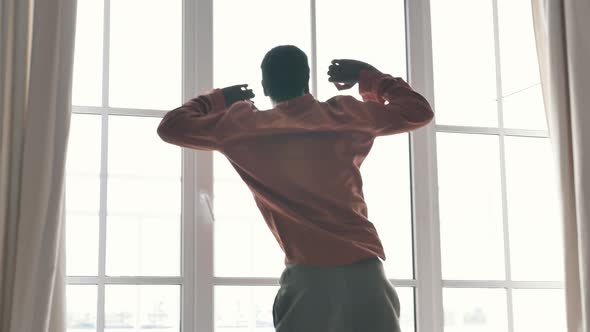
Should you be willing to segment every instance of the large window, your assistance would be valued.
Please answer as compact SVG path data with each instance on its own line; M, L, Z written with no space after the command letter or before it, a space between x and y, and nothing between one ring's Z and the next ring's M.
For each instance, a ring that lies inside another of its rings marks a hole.
M443 298L445 331L565 331L564 295L561 286L563 269L560 226L556 206L558 199L554 179L553 164L544 113L536 53L530 0L503 0L485 1L457 0L449 1L431 0L433 72L434 97L436 110L436 142ZM541 315L549 310L553 313Z
M361 169L370 220L376 225L386 251L385 271L400 294L402 332L517 331L565 331L560 232L551 159L540 89L529 0L370 0L360 1L307 0L78 0L72 122L67 163L66 192L68 332L114 331L201 332L273 331L271 310L284 257L257 209L251 193L222 154L178 148L160 141L155 132L161 116L190 98L216 87L247 83L255 90L257 108L271 108L261 89L260 63L266 51L278 44L296 44L308 54L312 71L311 91L321 101L341 92L327 82L327 67L333 58L355 58L369 62L383 71L405 79L433 103L437 121L414 133L377 138ZM355 89L343 92L359 97Z
M180 331L181 317L186 286L191 283L183 271L182 250L183 239L182 230L183 201L181 182L182 162L181 149L163 143L154 133L163 113L181 103L182 71L182 4L180 0L142 1L115 1L80 0L78 6L73 96L74 112L72 118L67 165L66 188L67 280L68 331Z

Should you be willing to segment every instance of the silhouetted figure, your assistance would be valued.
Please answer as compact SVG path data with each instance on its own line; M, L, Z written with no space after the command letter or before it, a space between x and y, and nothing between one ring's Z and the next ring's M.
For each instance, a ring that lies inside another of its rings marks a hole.
M425 98L413 90L404 80L382 73L369 64L353 60L333 60L328 72L330 81L340 90L350 88L357 83L364 102L350 96L336 96L324 102L317 101L309 92L309 68L306 54L295 46L278 46L268 52L261 64L264 92L273 102L273 109L261 112L249 100L255 95L245 84L218 89L189 101L182 106L166 114L157 131L164 141L180 146L201 150L215 150L224 154L252 192L258 208L285 255L285 268L280 278L280 288L273 304L273 319L277 332L350 332L354 331L381 332L399 331L400 304L395 290L386 277L382 264L385 254L374 225L368 220L359 168L369 152L376 137L412 131L429 123L433 117L433 111Z

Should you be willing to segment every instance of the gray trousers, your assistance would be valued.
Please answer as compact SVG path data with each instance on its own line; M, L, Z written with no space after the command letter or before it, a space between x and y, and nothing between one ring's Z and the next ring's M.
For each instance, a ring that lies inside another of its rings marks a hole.
M324 267L297 265L287 265L280 278L280 288L275 298L273 306L273 322L277 332L400 332L399 322L400 304L396 291L386 277L381 260L376 257L347 265Z

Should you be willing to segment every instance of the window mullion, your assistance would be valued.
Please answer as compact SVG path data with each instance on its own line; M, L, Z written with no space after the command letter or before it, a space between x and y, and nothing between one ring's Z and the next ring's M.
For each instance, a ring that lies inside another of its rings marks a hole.
M499 140L500 168L501 186L503 237L504 247L505 275L507 281L510 282L512 279L511 266L510 245L507 204L507 191L506 170L505 147L505 138L503 115L503 99L501 66L501 61L499 27L498 0L492 0L494 37L494 44L496 76L496 88L498 119L498 126L500 129ZM514 329L513 304L512 297L512 288L507 287L507 314L508 332L512 332Z
M195 189L195 162L194 151L187 149L182 149L182 202L181 233L182 239L181 260L182 264L181 273L182 280L181 299L181 330L186 332L195 331L195 322L196 316L194 315L196 294L195 281L195 240L194 236L195 232L195 204L196 200Z
M310 12L311 34L311 57L310 61L311 73L311 92L317 99L318 95L318 80L317 57L317 21L316 0L310 0Z
M181 291L181 331L186 332L197 331L196 326L195 303L196 299L195 274L195 237L195 204L196 200L195 175L195 152L188 149L182 149L182 197L181 230L182 241L181 260L182 264L181 273L183 283ZM182 85L182 97L181 103L191 98L196 90L196 44L195 35L197 28L197 24L195 20L196 0L182 0Z
M479 127L467 126L445 125L436 125L436 131L439 132L457 133L472 134L495 135L505 136L503 135L514 136L531 137L548 138L548 132L541 130L519 129L506 128L496 127ZM499 120L502 122L502 119Z
M106 110L109 104L109 83L110 61L110 0L104 0L103 27L103 45L102 80L101 139L101 157L100 180L99 230L99 265L97 289L97 332L103 332L105 325L105 287L106 265L106 240L107 222L106 218L107 210L107 188L108 166L108 114Z
M104 109L108 106L110 45L110 0L104 0L103 27L103 43L102 84L102 97L101 122L101 156L100 179L99 228L99 267L97 289L97 332L104 332L105 320L104 314L105 310L105 285L104 281L106 272L106 219L107 197L108 141L108 116Z
M436 135L435 124L431 123L426 127L411 133L412 175L412 188L414 240L414 266L416 282L416 320L418 332L443 332L443 323L440 232L439 223L436 161ZM434 106L432 54L430 18L430 5L429 0L414 0L405 2L406 8L406 29L408 72L409 81L415 90L424 95Z
M413 205L414 239L414 260L416 284L416 309L417 331L421 332L428 331L443 332L442 285L440 235L440 224L438 212L438 200L435 139L436 133L432 124L424 128L413 132L411 136L412 170ZM416 90L420 90L416 84L412 83Z
M108 115L104 112L101 116L101 155L100 178L100 192L99 215L99 250L97 288L97 332L101 332L104 331L105 287L106 265L106 247L107 215L106 211L107 207L107 189L108 156Z
M102 75L102 107L106 109L109 105L109 83L110 61L110 0L104 0L103 29L103 59L102 68L103 70Z
M195 318L194 331L214 331L214 325L213 243L213 225L210 214L201 200L201 193L213 198L213 151L192 151L195 161L192 170L194 174L194 189L193 212L195 229L193 234L194 290L192 295L194 299L193 317ZM195 50L192 59L196 60L192 71L194 86L186 89L188 95L201 94L211 90L213 85L213 0L187 0L193 2L192 12L186 14L194 21L192 42Z
M194 179L195 181L196 195L194 207L194 221L196 226L194 236L195 245L193 250L195 269L195 293L194 291L195 302L194 315L196 320L195 327L195 331L213 331L214 327L214 318L213 313L214 303L213 242L213 235L214 228L210 213L205 204L201 198L201 194L206 194L212 197L213 179L213 156L212 152L196 151L195 175Z

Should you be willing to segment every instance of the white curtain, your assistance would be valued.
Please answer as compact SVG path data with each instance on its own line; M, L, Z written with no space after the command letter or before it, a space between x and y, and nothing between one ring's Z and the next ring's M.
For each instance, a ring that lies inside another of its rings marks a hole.
M556 158L562 199L560 205L563 219L565 248L565 277L568 331L573 332L590 332L590 143L590 0L532 0L535 31L545 105L552 144Z
M69 130L71 90L76 6L76 0L1 0L0 11L0 267L0 332L52 332L65 331L65 280L63 202L63 184L67 137Z

